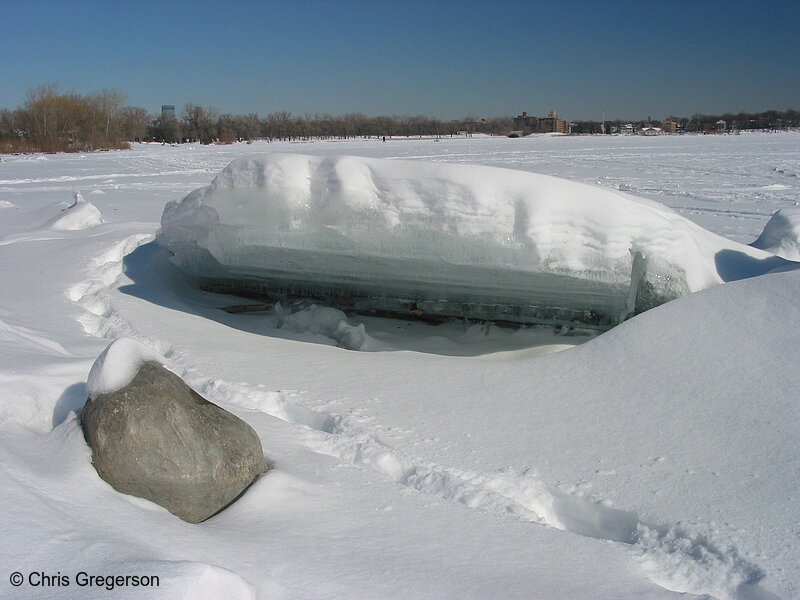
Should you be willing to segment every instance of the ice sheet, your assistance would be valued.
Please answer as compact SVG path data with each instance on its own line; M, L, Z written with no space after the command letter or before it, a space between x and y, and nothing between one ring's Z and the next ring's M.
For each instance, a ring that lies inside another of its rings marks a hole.
M780 265L772 254L725 239L705 230L657 202L617 191L532 173L491 167L374 159L347 156L323 157L289 153L237 159L222 171L212 183L165 207L159 241L175 255L173 260L204 288L282 301L303 298L358 312L436 317L460 317L519 323L572 323L605 328L662 303L721 282L762 273Z

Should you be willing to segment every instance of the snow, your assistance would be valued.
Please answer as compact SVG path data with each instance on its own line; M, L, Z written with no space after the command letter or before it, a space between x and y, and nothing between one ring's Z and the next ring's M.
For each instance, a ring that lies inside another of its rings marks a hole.
M781 272L757 274L777 263L763 250L733 246L757 240L774 213L790 214L800 200L800 134L727 136L477 138L233 145L221 147L138 145L128 152L5 158L0 164L0 201L12 203L0 221L0 520L5 542L0 552L3 597L218 598L648 598L774 599L800 596L800 505L797 501L800 428L797 412L800 272L783 259ZM256 301L199 290L155 240L165 205L207 185L234 159L290 152L330 157L357 156L432 163L465 163L552 174L608 191L660 201L691 221L731 241L712 242L755 259L766 256L769 265L730 263L755 276L708 287L647 311L604 333L542 327L519 328L364 317L319 303L231 313L221 309ZM94 380L88 374L104 349L109 375L152 351L204 396L247 421L258 433L273 467L232 506L202 525L187 525L152 503L117 493L96 475L77 418ZM83 230L56 231L49 227L75 187L106 192L91 195L105 222ZM160 587L80 588L74 576L81 571L97 575L157 575ZM14 571L68 575L70 587L12 587L7 579ZM364 333L359 352L340 347L353 331ZM776 239L792 241L784 226Z
M279 312L278 326L293 332L317 334L335 341L339 347L354 350L362 350L369 339L365 332L364 324L354 326L348 323L345 314L341 311L334 308L313 305L302 310L284 316Z
M79 191L73 191L74 202L64 210L64 214L55 218L50 225L51 229L59 231L69 231L82 230L102 224L103 220L100 212L92 203L85 200Z
M759 274L782 264L773 256L708 232L659 203L621 192L533 173L488 167L373 159L346 156L328 157L273 153L258 158L246 157L232 162L208 185L165 207L159 241L173 253L173 260L207 289L268 294L275 298L309 297L342 307L403 313L411 309L431 314L522 322L561 322L608 326L665 301L728 280Z
M778 211L771 217L759 238L752 243L753 247L761 249L793 261L800 261L800 208L785 208Z
M89 398L94 399L100 395L114 392L126 386L132 381L142 364L148 362L167 363L166 359L156 351L135 340L123 337L115 340L101 353L90 369L86 384L86 391Z

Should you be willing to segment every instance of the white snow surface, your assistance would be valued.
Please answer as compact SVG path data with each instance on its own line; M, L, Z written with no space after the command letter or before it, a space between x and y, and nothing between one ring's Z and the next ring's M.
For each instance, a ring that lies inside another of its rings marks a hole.
M233 315L222 310L250 300L200 291L173 265L168 252L154 241L165 205L209 184L235 158L289 153L498 166L553 175L662 202L704 228L742 245L758 238L773 215L800 203L800 133L727 136L477 138L233 145L219 147L138 145L128 152L6 157L0 163L0 267L0 513L2 598L191 598L324 599L645 598L791 599L800 597L800 428L798 352L800 270L776 272L711 286L645 312L602 334L537 327L514 330L487 325L433 324L346 314L321 304L294 311L263 305ZM151 350L204 396L247 421L257 431L273 468L229 508L201 525L186 524L153 503L117 493L95 473L77 416L87 397L87 378L97 358L115 339L123 363ZM91 195L105 221L89 229L61 231L49 228L75 187L105 192ZM95 575L155 575L159 587L81 587L75 580L79 571ZM71 585L32 586L30 574L68 575ZM359 351L347 350L342 341L353 331L365 334ZM11 586L13 572L23 573L23 585Z
M123 337L115 340L101 353L90 369L86 385L87 398L94 399L100 395L114 392L126 386L132 381L142 364L146 362L156 362L160 364L166 364L166 360L160 353L138 341Z
M340 298L355 295L380 298L392 296L413 301L415 307L445 314L444 300L460 309L465 303L486 307L460 316L485 316L515 319L514 312L536 305L529 311L534 321L558 320L560 314L603 314L611 324L648 307L723 282L766 272L782 263L771 254L729 240L702 228L662 204L626 193L535 173L481 166L340 156L329 157L275 153L233 161L208 185L165 207L159 240L175 255L173 261L205 284L231 290L245 282L252 289L261 277L268 292L281 285ZM645 286L655 299L635 307L637 293ZM508 305L507 315L496 307Z

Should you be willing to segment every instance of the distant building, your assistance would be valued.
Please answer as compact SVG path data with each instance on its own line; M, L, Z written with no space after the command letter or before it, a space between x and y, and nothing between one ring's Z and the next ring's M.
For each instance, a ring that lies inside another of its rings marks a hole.
M640 133L647 136L662 135L664 132L662 128L652 126L648 126L641 129Z
M534 133L568 133L569 129L567 121L558 118L556 111L551 111L547 117L537 117L529 116L527 112L524 112L520 115L514 118L514 129L525 134Z
M172 119L176 118L176 113L174 105L162 105L161 110L162 118L168 119Z
M665 132L671 133L675 133L679 128L679 124L675 121L669 118L662 121L662 126Z

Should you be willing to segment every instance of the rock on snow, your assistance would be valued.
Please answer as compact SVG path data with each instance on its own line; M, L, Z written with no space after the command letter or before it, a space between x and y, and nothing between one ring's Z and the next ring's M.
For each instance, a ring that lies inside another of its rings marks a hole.
M101 477L119 491L153 501L188 522L198 523L212 516L233 502L266 468L259 437L247 423L203 398L186 385L181 379L158 364L147 359L159 355L128 339L111 343L92 369L89 383L90 397L80 415L85 438L92 449L93 463Z

